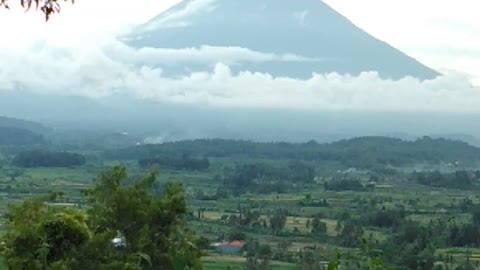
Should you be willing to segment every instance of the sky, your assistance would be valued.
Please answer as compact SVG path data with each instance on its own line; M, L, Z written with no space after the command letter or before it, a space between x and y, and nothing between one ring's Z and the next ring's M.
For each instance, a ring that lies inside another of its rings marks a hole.
M296 108L421 110L470 111L479 112L475 101L480 100L480 90L469 84L480 85L480 23L475 14L480 8L479 0L387 0L326 0L326 2L361 28L380 39L389 43L438 71L447 71L449 75L432 81L422 82L409 78L394 82L381 80L376 73L366 73L357 77L341 76L337 74L321 74L304 81L285 78L273 78L267 74L246 73L236 76L232 75L227 65L219 63L212 70L179 79L163 77L162 70L141 63L153 56L164 61L176 61L165 57L165 51L148 52L129 48L115 41L117 35L127 32L133 25L145 22L162 11L179 2L178 0L141 0L129 1L107 0L77 0L75 5L62 4L62 14L56 14L49 23L44 23L42 14L33 10L26 14L20 7L12 2L10 11L0 10L0 23L2 27L2 40L0 44L0 84L4 90L12 91L19 87L49 94L69 94L99 97L115 93L128 94L136 97L183 103L201 103L225 106L268 106L275 105ZM192 55L191 51L168 51L169 55L184 57ZM200 48L194 54L213 53L209 48ZM259 87L254 94L247 90L252 83ZM196 0L206 2L210 0Z
M454 1L444 0L382 0L326 0L327 3L348 18L358 26L380 39L385 41L419 60L432 68L439 70L454 70L469 74L475 79L476 84L480 84L480 18L477 11L480 10L480 1L472 0L458 0Z
M459 0L455 1L439 0L387 0L324 0L328 4L357 25L374 36L396 47L431 67L440 70L454 70L472 75L480 84L480 19L477 14L480 9L480 1L474 0ZM20 41L25 44L34 39L44 37L58 44L85 43L97 44L98 40L104 40L124 31L133 24L138 24L146 21L180 1L176 0L136 0L134 4L130 1L101 0L78 0L74 6L64 4L62 16L55 16L50 24L43 24L40 18L43 14L32 12L24 16L23 11L18 7L9 12L1 11L0 16L0 24L5 25L16 25L7 29L8 35L17 36L16 40Z

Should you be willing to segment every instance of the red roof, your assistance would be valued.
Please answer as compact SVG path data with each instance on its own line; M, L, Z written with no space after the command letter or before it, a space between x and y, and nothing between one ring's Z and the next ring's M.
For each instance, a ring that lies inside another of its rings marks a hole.
M228 244L228 246L243 248L245 245L245 243L241 241L234 241Z

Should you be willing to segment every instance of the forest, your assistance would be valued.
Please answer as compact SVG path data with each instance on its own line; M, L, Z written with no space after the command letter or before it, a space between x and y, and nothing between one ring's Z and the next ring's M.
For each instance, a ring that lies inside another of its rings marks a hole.
M133 158L137 159L154 157L160 155L175 155L179 153L188 153L193 156L204 156L220 158L236 158L283 159L334 162L345 166L369 169L390 165L395 166L413 165L419 163L459 162L468 163L480 160L480 149L463 142L444 139L433 139L429 137L420 138L414 141L408 141L394 138L382 137L361 137L323 144L312 141L304 143L292 143L280 142L264 143L248 141L212 139L174 142L157 145L144 145L106 151L104 157L110 160L128 160Z
M78 166L85 165L86 161L85 157L79 154L74 153L62 152L38 151L29 151L27 152L22 152L16 155L12 160L12 164L18 167L63 167Z

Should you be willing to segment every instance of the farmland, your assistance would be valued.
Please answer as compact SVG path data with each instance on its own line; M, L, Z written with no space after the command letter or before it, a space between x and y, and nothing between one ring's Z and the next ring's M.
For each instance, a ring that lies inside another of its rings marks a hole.
M474 162L463 165L452 166L447 162L403 162L395 166L391 165L351 167L337 162L300 158L244 156L203 156L204 162L208 158L208 165L199 169L181 166L187 162L194 164L203 157L196 154L186 157L183 151L168 150L170 155L184 158L168 160L158 158L151 164L141 163L136 159L104 157L100 154L94 159L87 159L84 165L65 167L21 167L5 162L0 170L0 191L2 198L0 207L3 217L9 204L18 204L25 199L46 196L54 192L62 194L52 205L56 207L72 207L82 211L89 207L81 192L94 185L100 173L116 165L125 165L132 180L146 174L153 166L159 170L158 185L178 181L184 185L188 206L188 222L191 229L212 243L224 241L241 241L247 244L239 254L222 254L212 248L204 248L202 259L205 269L242 269L252 263L267 264L269 269L320 269L332 261L338 260L351 269L363 269L370 260L378 258L385 264L400 269L410 269L415 265L421 269L446 268L480 263L480 237L476 239L478 229L480 196L478 192L480 179ZM462 181L465 186L450 186L456 181ZM7 229L3 218L2 231Z

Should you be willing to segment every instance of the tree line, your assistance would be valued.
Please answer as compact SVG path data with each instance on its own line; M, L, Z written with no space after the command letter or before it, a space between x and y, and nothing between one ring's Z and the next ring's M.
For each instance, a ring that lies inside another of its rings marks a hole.
M291 162L286 166L275 166L260 162L247 164L241 164L227 170L223 179L223 186L235 192L237 195L245 192L266 193L273 193L271 192L283 193L294 190L292 189L303 187L304 185L313 183L315 175L315 170L313 166L303 162L295 161L296 162Z
M364 191L368 189L362 184L362 183L359 179L349 178L343 178L339 179L334 179L329 181L325 181L324 184L324 189L327 191L344 191L348 190L355 191Z
M138 160L139 165L144 168L151 167L155 165L164 168L179 170L187 170L191 171L200 170L206 170L210 167L210 163L207 157L199 158L194 158L187 154L184 154L179 158L166 156L162 157L146 158Z
M466 189L470 189L478 186L480 179L480 171L456 170L458 171L447 173L442 173L438 171L419 172L415 172L410 176L410 180L422 185L444 188Z
M283 142L273 143L266 143L238 140L225 140L219 139L191 140L152 145L144 145L106 151L104 157L111 160L126 160L150 158L158 156L176 156L180 153L190 153L194 156L241 158L274 159L282 159L335 162L344 166L371 169L388 165L397 166L409 165L421 163L458 162L468 163L480 160L480 149L463 142L444 139L435 139L428 137L420 138L414 141L409 141L386 137L361 137L352 139L339 141L332 143L318 143L314 141L303 143L287 143Z
M76 153L62 152L55 152L39 150L34 151L29 151L20 153L13 158L12 164L19 167L31 168L32 167L63 167L80 166L86 164L86 158L82 155Z

